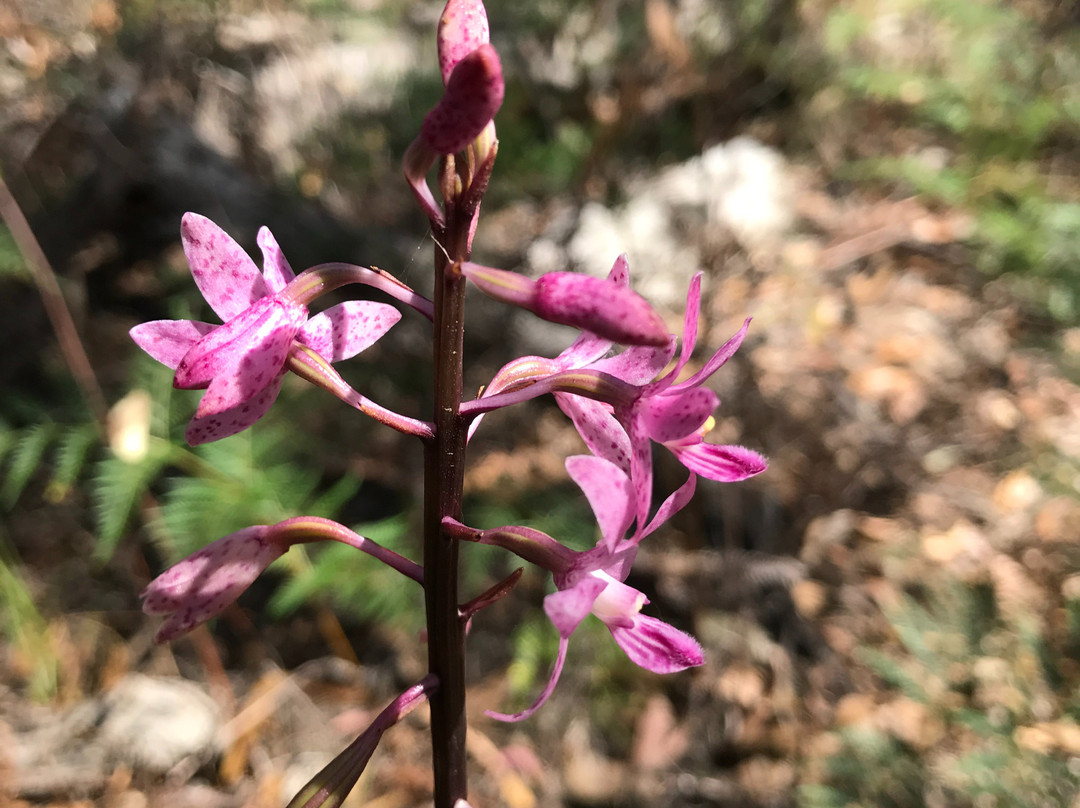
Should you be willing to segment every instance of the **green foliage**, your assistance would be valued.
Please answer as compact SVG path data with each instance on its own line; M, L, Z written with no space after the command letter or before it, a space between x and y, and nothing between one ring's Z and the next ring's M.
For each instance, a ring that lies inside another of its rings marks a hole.
M16 245L8 227L0 223L0 280L10 279L30 282L32 277Z
M1080 208L1076 203L1075 166L1046 160L1048 146L1080 141L1080 68L1076 31L1044 31L1019 8L1000 0L912 0L887 24L872 7L855 3L838 4L829 15L823 38L825 55L832 68L825 83L835 82L850 103L867 102L890 107L902 122L935 134L949 155L947 166L931 165L914 157L883 154L852 165L854 175L898 180L925 196L974 212L979 266L992 273L1008 273L1017 279L1017 287L1058 319L1074 321L1080 316ZM911 30L922 32L916 46Z
M44 701L56 694L59 678L59 659L51 639L48 624L34 603L33 597L19 572L5 536L0 535L0 631L17 655L25 671L30 697L38 701Z
M899 647L890 652L865 648L859 656L890 686L921 707L925 718L960 743L919 745L915 738L892 732L888 722L865 721L837 732L838 748L826 759L823 781L802 786L798 797L805 808L947 805L1071 806L1072 793L1067 762L1054 754L1034 751L1017 743L1017 729L1036 721L1033 704L1050 704L1056 677L1033 616L1001 613L989 587L936 580L926 582L926 593L918 600L909 597L888 616Z
M170 459L171 447L161 442L155 442L145 456L136 462L132 462L112 456L103 458L95 467L91 486L98 527L97 534L97 543L94 554L97 560L104 561L111 557L124 533L126 526L142 496Z

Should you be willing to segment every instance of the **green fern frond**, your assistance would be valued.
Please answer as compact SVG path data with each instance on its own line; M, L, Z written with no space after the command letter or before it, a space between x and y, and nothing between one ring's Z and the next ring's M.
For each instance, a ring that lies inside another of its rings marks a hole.
M22 493L36 470L40 467L45 453L56 434L56 426L50 423L41 423L24 430L18 439L12 453L11 462L0 493L6 507L11 507Z
M133 510L141 497L168 462L172 450L168 444L153 442L145 457L136 463L129 463L113 456L106 457L96 464L92 486L95 513L98 527L98 541L94 551L95 558L99 561L107 560L115 550Z
M66 427L60 437L55 462L55 466L50 486L55 499L59 501L65 499L85 468L90 452L98 440L98 432L94 424L79 424Z

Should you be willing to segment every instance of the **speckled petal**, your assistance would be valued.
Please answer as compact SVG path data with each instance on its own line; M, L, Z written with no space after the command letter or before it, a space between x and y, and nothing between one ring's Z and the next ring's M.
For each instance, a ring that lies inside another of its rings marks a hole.
M566 349L559 354L554 360L562 370L581 368L603 357L612 348L612 341L587 331L585 331ZM607 280L625 288L629 285L629 269L626 255L622 254L616 260L607 276Z
M632 661L639 666L654 673L663 674L672 673L703 664L704 658L701 647L693 637L655 618L639 614L634 619L631 627L609 626L614 639Z
M285 374L283 369L269 383L250 398L240 402L228 409L201 415L197 412L185 431L185 440L192 446L214 441L234 435L253 424L267 412L279 394Z
M173 566L149 584L141 595L144 613L155 615L171 615L158 633L157 640L163 642L173 639L220 613L240 595L270 563L284 552L283 548L267 540L267 526L253 526L225 536Z
M561 410L570 418L582 439L593 454L611 461L625 472L630 474L630 442L626 432L607 406L600 402L568 393L556 393L554 397Z
M534 300L530 309L541 318L592 332L622 344L665 346L670 336L661 317L644 299L626 287L607 280L571 272L550 272L536 279Z
M272 297L261 299L230 321L210 332L189 349L177 366L173 385L181 389L200 389L206 387L217 377L232 372L245 355L258 349L272 335L287 330L289 342L295 336L307 313L303 307L291 305Z
M437 50L444 86L458 62L478 47L489 42L489 25L487 15L482 0L448 0L440 19L437 32Z
M631 416L627 423L630 447L630 476L634 486L636 501L636 512L639 525L646 524L649 511L651 506L653 479L652 444L642 419L637 416Z
M623 538L634 518L634 498L630 479L617 465L603 458L590 455L579 455L566 458L565 465L570 476L585 493L599 525L604 544L611 550Z
M276 294L284 289L287 284L295 278L295 274L284 256L282 251L271 231L265 226L259 229L257 237L257 243L263 255L263 276L270 293Z
M385 334L401 318L401 313L391 305L369 301L349 301L337 305L313 317L303 326L298 335L299 340L331 362L347 359L366 349Z
M767 470L767 460L757 452L743 447L731 445L718 445L699 442L688 446L677 446L672 449L679 461L691 471L709 479L720 482L739 482Z
M711 390L699 387L675 394L655 396L641 401L638 408L650 437L657 442L664 443L681 439L701 428L719 405L719 397Z
M503 102L505 88L500 59L495 49L489 44L482 44L460 59L454 67L446 83L445 93L440 101L427 115L421 125L421 135L428 145L438 153L446 155L457 153L474 141L486 128Z
M640 386L652 381L670 361L675 352L676 339L672 336L667 345L661 347L633 346L622 352L611 357L605 358L591 364L591 369L609 373L630 384Z
M697 474L691 473L686 482L674 492L661 504L653 518L645 528L639 532L635 538L639 541L652 533L689 503L696 489Z
M218 326L204 322L185 320L158 320L137 325L130 330L129 334L135 343L154 359L175 370L185 354L203 337Z
M226 322L269 293L265 281L250 257L228 234L212 221L190 211L183 216L181 231L183 245L195 282L212 309Z

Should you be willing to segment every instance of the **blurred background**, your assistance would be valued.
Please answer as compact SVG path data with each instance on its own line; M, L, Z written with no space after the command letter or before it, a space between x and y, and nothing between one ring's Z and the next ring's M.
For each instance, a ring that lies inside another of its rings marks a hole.
M530 722L501 726L480 713L525 707L547 679L557 639L539 606L550 581L531 569L511 596L474 619L469 641L473 806L695 806L1080 807L1080 162L1080 12L1063 0L490 0L492 34L508 77L498 161L476 241L477 260L530 273L570 268L600 275L625 250L635 285L679 327L688 279L704 271L702 356L754 315L749 340L714 380L723 399L713 440L742 443L770 456L769 472L743 485L701 484L694 504L645 545L630 582L650 595L648 612L695 633L707 651L703 668L664 678L638 671L594 619L577 631L559 690ZM0 793L15 806L280 806L425 667L420 593L346 547L294 549L211 626L159 649L136 595L165 566L235 528L309 513L330 517L418 558L419 448L291 378L273 412L245 434L192 450L181 439L200 393L172 390L170 372L136 350L126 331L146 319L207 317L179 246L179 217L189 209L211 217L251 250L259 225L273 229L295 269L334 259L379 266L427 292L433 242L400 177L399 158L440 93L433 34L442 3L374 0L9 0L0 6L0 165L5 183L0 248ZM478 526L526 523L581 548L595 541L592 515L561 462L584 447L555 407L542 403L489 416L471 445L466 520ZM384 405L425 418L430 327L408 313L388 336L341 370L358 390ZM574 334L471 297L467 390L478 390L513 355L558 353ZM431 802L423 715L390 731L348 805L413 806ZM507 554L466 547L466 589L478 592L517 566ZM658 449L658 487L668 492L684 480L682 468ZM23 212L48 264L27 260Z

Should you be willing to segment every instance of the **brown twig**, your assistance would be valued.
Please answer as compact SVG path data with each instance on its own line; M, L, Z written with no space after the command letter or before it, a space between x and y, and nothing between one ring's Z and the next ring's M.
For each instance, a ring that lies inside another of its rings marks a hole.
M104 427L107 410L106 401L67 303L63 295L55 273L16 200L0 175L0 218L5 222L38 290L66 364L79 387L99 427Z

